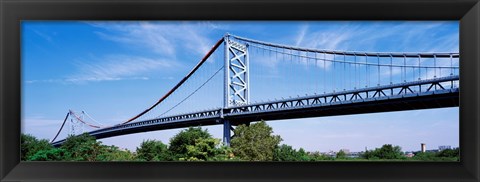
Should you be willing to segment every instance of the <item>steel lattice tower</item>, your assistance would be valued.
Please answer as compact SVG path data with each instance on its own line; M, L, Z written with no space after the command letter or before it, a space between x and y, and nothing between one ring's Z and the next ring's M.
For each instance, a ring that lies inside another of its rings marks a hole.
M250 98L249 71L249 63L248 44L244 44L231 40L228 33L224 38L225 53L224 92L224 108L249 104ZM230 145L231 131L232 128L230 122L227 120L223 120L224 128L224 135L223 140L225 145Z

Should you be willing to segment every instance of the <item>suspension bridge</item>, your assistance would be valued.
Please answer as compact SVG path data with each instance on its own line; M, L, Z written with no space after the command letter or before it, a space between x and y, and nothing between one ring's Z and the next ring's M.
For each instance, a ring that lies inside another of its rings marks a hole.
M193 69L156 102L147 106L136 115L117 124L109 126L97 121L84 111L76 112L69 110L59 130L52 141L52 145L60 146L66 139L55 141L61 132L69 128L71 136L83 133L85 128L89 129L88 134L98 139L143 132L196 126L223 125L223 143L229 146L234 126L262 120L266 121L328 116L435 108L454 107L459 106L459 53L413 52L369 52L326 50L285 45L267 42L227 34L218 40Z

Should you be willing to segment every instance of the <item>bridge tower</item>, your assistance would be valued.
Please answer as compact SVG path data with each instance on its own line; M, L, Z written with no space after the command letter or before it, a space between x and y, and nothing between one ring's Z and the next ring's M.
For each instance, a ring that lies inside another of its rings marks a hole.
M230 39L230 35L226 34L224 37L225 56L224 83L224 109L232 106L236 106L249 104L250 96L249 73L249 63L248 44L243 44ZM231 132L232 128L230 121L223 119L224 129L223 143L228 146L230 145Z
M78 135L83 133L84 131L84 126L86 126L82 122L84 118L84 114L83 111L81 115L77 115L74 111L70 110L69 111L69 115L74 117L70 118L70 135Z

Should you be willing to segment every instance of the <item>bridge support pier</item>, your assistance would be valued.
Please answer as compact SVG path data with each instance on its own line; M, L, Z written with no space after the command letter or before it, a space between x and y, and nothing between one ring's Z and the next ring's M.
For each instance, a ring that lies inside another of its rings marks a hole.
M232 127L230 121L226 120L223 120L223 141L224 145L229 146L230 146L231 134L231 129Z
M232 127L232 126L228 120L223 120L223 144L227 146L230 146L230 141L231 137L232 137L230 128Z

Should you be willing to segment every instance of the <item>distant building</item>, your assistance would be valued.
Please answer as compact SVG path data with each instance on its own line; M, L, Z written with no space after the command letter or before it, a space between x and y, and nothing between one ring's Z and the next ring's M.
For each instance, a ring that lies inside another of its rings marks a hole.
M336 156L336 152L330 150L330 151L323 153L325 155L331 157L335 157Z
M341 151L342 151L346 154L350 154L350 150L348 149L341 149Z
M352 158L357 158L361 156L362 152L350 152L347 156L347 157Z
M438 149L440 151L448 149L451 149L451 146L449 145L442 145L444 146L439 146Z
M421 152L426 152L426 144L425 143L421 143Z
M416 155L412 153L414 152L407 152L405 155L405 156L410 158Z

